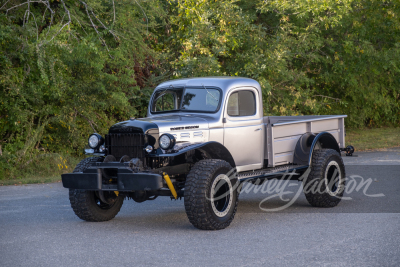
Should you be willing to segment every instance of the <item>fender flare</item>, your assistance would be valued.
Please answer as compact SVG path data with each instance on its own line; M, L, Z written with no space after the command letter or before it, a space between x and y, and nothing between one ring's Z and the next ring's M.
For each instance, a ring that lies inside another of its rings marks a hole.
M294 154L294 158L293 162L300 165L306 165L311 166L312 160L312 156L317 146L319 146L322 148L328 148L336 150L340 154L341 152L338 144L334 136L328 132L322 132L317 135L310 133L303 134L298 141L295 148Z
M221 159L227 161L233 168L237 166L236 165L234 160L231 154L227 148L220 143L215 141L208 141L210 142L199 143L195 143L186 147L185 147L178 151L173 153L152 155L151 157L169 158L171 159L178 158L183 156L186 158L192 158L196 156L196 152L201 153L205 158L212 159ZM176 165L173 162L172 165Z

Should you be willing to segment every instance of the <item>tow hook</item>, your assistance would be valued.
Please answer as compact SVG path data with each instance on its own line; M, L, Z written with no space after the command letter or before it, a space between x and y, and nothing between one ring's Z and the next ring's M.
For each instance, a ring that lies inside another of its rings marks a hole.
M175 189L171 181L169 176L164 171L163 176L164 178L167 184L167 185L171 192L174 198L177 199L177 194Z
M354 155L353 154L355 150L356 149L352 146L350 145L345 148L341 148L340 150L346 152L346 156L356 156Z

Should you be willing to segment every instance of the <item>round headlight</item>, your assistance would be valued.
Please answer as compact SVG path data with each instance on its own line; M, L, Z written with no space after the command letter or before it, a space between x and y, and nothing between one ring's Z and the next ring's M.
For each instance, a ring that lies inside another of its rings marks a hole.
M100 134L94 133L96 134L92 134L89 138L88 143L91 148L96 148L103 144L103 139Z
M172 149L175 145L175 138L170 134L164 134L160 137L159 141L160 147L164 150Z

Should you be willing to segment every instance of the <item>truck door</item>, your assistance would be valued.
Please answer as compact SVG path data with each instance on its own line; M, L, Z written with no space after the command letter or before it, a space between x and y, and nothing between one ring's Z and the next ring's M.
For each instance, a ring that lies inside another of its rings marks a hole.
M261 97L258 95L258 91L255 88L249 87L234 89L232 89L225 100L224 121L224 145L231 153L235 161L238 171L256 170L262 168L263 163L264 137L264 130L262 107L259 106Z

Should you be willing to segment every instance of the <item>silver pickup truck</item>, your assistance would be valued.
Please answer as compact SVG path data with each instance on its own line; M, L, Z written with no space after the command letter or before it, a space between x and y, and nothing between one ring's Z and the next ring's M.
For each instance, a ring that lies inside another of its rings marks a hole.
M175 199L183 197L188 220L199 229L223 229L230 225L236 212L241 185L245 182L260 184L272 178L298 180L302 182L306 198L313 207L334 207L340 202L345 187L345 169L341 156L342 150L350 156L355 149L350 146L345 149L344 115L320 116L263 116L262 92L259 83L253 79L230 77L211 77L174 80L160 84L154 91L149 102L147 118L133 118L113 125L105 136L94 133L89 136L86 153L92 156L81 161L72 173L62 175L63 186L68 188L71 206L78 217L88 221L104 221L115 218L126 198L139 202L153 200L159 196L168 196Z

